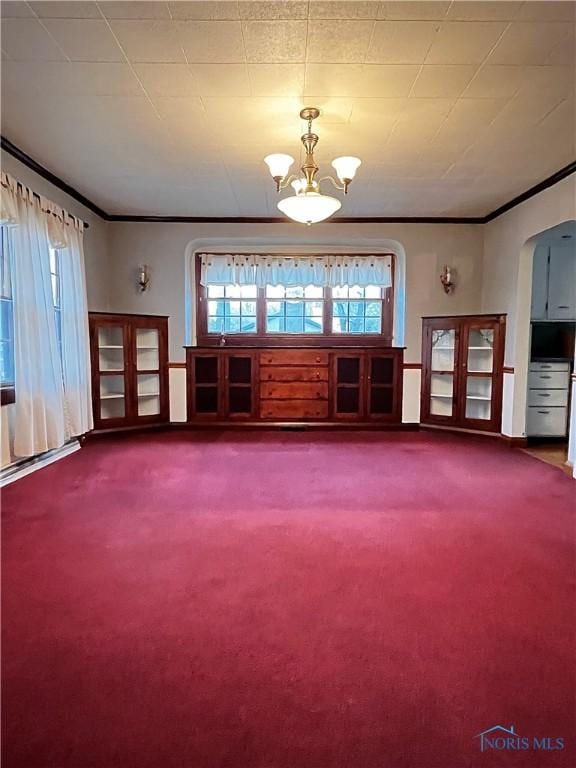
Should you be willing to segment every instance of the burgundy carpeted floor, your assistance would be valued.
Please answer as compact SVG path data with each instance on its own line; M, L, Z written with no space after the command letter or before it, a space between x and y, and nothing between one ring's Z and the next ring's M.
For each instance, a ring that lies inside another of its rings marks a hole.
M557 469L487 440L412 433L250 433L155 434L105 439L6 488L3 495L4 768L464 768L468 766L574 767L574 521L576 484ZM514 726L520 737L564 737L568 746L563 752L481 753L475 735L496 724Z

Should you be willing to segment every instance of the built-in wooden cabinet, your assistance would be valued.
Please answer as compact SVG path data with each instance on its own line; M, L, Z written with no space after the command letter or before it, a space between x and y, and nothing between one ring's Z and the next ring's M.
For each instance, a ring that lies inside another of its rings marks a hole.
M532 296L531 315L532 320L547 321L576 321L576 247L571 243L546 246L538 246L535 250L533 264Z
M169 418L168 379L168 317L104 313L89 313L94 423L96 429L107 429L167 422Z
M505 328L505 315L480 315L475 316L433 317L423 319L423 359L421 397L421 423L440 425L495 432L500 432Z
M401 414L403 349L345 349L284 347L267 349L223 348L214 349L189 347L187 351L188 393L188 421L192 423L237 421L275 423L306 422L341 423L401 423Z

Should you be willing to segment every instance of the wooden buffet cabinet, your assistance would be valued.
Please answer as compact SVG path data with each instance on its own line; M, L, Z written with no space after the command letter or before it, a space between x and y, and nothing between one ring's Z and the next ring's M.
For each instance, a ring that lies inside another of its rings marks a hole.
M187 347L187 402L188 424L228 424L232 423L279 424L302 423L372 425L401 423L403 348L336 348L276 347L272 348L220 347Z

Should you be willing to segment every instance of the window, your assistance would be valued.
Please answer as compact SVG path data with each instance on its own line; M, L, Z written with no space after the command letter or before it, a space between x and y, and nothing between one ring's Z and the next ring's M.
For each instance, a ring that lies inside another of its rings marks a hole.
M0 375L1 397L2 405L14 401L14 339L13 306L9 254L9 246L8 229L0 226L0 355Z
M55 313L56 329L60 358L62 360L62 321L61 296L60 258L56 249L50 248L49 254L50 256L50 269L52 296Z
M281 285L267 285L265 289L266 303L266 333L322 334L323 330L324 297L322 287L313 285L288 287Z
M248 270L235 279L247 281L254 280L254 284L218 284L217 280L234 280L235 275L225 271L218 272L221 267L212 256L207 266L214 270L214 277L204 278L205 286L201 281L202 264L198 256L196 262L196 302L198 343L217 345L225 335L234 336L234 344L277 344L288 343L298 336L298 342L312 345L326 343L343 345L364 344L392 344L393 308L393 261L389 256L388 271L381 284L329 286L316 283L294 285L294 273L291 281L262 284L256 284L257 273L247 259L241 256L232 268ZM380 276L375 271L368 279L378 280ZM229 263L223 268L230 269Z

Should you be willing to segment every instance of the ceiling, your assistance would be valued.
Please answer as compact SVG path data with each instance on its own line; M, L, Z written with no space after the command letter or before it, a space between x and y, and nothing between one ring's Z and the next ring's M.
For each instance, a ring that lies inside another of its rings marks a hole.
M364 161L341 209L340 216L483 216L575 160L575 2L339 2L278 0L271 2L2 2L2 135L110 214L177 216L277 216L277 195L262 159L267 153L285 151L298 158L302 128L298 113L302 106L318 106L322 112L314 128L321 138L316 152L323 176L335 155L356 154Z

